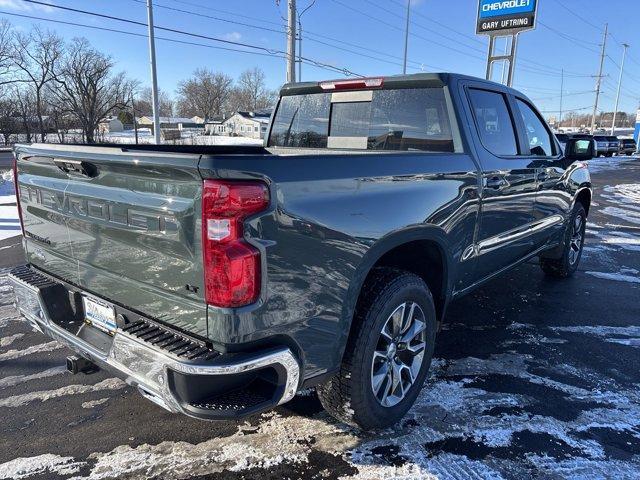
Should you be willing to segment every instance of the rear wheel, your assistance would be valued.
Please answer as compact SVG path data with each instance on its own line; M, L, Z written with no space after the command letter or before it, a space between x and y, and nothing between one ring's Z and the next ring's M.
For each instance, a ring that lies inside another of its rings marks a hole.
M365 285L354 320L354 324L340 370L336 376L318 388L318 395L323 406L329 413L340 420L363 429L384 428L394 424L400 420L414 403L429 369L435 341L436 319L433 298L427 286L421 278L413 274L395 269L381 268L374 270L372 280Z
M561 257L557 259L540 257L540 265L542 269L547 275L559 278L565 278L571 276L576 271L580 261L583 249L586 225L586 213L582 204L576 203L568 226L565 232L563 252Z

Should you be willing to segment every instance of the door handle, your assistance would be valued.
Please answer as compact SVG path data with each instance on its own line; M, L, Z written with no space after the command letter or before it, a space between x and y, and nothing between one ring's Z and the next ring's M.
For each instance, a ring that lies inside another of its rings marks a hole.
M503 177L495 176L487 179L485 184L486 188L497 189L499 189L503 187L508 185L508 184L507 180Z

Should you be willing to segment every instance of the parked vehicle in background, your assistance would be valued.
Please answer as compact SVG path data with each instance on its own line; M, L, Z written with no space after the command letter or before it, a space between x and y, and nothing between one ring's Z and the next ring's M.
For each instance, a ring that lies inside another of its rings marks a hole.
M637 150L637 145L635 139L621 139L620 144L619 155L625 155L629 156L634 154Z
M365 429L387 427L401 420L421 390L431 362L437 332L450 302L506 271L536 256L547 276L571 277L580 263L592 193L587 161L594 154L591 140L568 139L563 152L546 122L526 95L500 84L455 74L420 74L400 76L292 84L283 86L264 147L135 146L18 145L15 175L27 263L9 273L17 306L32 325L78 352L68 360L70 371L82 371L96 364L118 372L146 398L170 411L204 419L239 418L290 401L298 390L315 386L323 407L338 419Z
M603 156L610 157L619 152L619 142L618 138L614 136L598 135L594 135L593 139L594 138L596 150L596 156Z
M607 151L609 157L613 156L614 154L618 154L620 147L620 141L617 136L607 136L608 148L608 153Z

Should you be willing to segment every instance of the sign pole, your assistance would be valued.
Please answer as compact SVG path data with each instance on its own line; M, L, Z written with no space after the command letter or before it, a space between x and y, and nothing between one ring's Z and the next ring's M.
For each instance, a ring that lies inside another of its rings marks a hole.
M493 63L497 61L508 62L506 85L512 86L514 81L516 58L519 33L523 31L535 29L539 0L520 0L509 2L502 2L495 0L479 0L476 27L476 34L489 35L489 46L486 71L486 79L491 81L493 74ZM506 37L505 53L501 54L496 53L496 41L497 37ZM500 82L505 83L503 65L503 74Z
M511 87L513 86L513 82L515 70L516 52L517 54L518 32L511 36L511 51L509 60L509 69L507 82L507 86Z

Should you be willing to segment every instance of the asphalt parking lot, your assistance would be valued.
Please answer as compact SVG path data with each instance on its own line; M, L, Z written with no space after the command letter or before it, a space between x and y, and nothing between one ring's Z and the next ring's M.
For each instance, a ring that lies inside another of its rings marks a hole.
M365 435L336 422L323 412L312 391L273 411L238 422L202 422L165 412L107 373L73 376L62 368L69 351L28 327L15 313L6 279L0 279L0 478L54 478L261 479L304 478L407 479L430 478L639 478L640 471L640 159L611 159L594 161L595 198L590 214L584 258L574 278L563 281L546 279L533 261L494 281L452 305L437 343L433 369L414 408L397 428Z

